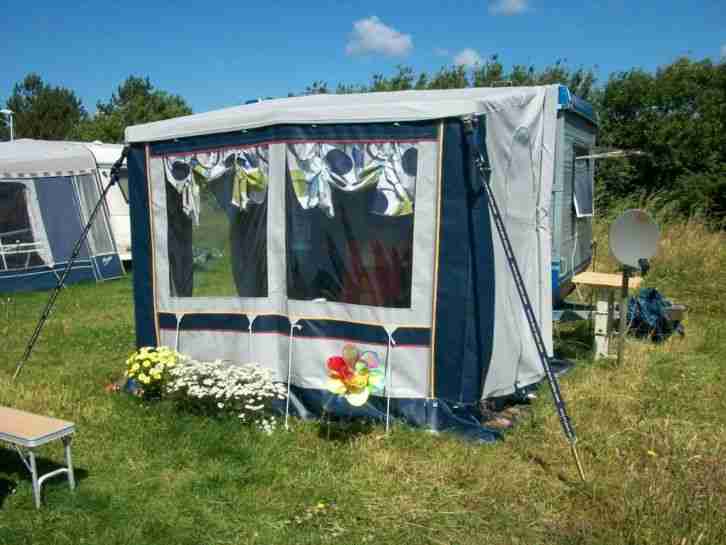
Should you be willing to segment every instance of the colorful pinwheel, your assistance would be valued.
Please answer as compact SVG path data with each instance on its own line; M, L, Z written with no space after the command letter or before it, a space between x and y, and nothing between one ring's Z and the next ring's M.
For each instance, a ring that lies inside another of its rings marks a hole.
M371 351L360 352L357 348L351 345L345 345L343 349L343 356L334 356L329 358L327 362L328 376L328 390L334 394L342 396L353 406L361 406L366 403L370 394L379 395L384 392L385 368L380 363L377 355Z

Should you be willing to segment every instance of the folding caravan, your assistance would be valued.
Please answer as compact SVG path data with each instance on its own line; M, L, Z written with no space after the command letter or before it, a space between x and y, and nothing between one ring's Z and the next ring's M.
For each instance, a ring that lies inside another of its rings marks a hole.
M100 197L100 171L94 155L86 144L76 143L20 139L0 144L0 293L51 288L55 286L92 211ZM86 280L105 280L122 276L124 271L111 228L108 211L105 205L98 215L81 250L80 257L74 264L66 282L71 283ZM123 146L116 146L118 158Z
M292 384L291 409L304 417L330 411L380 416L385 412L436 430L454 426L477 430L480 401L510 395L543 379L543 371L494 225L473 159L480 150L487 160L487 181L494 189L548 347L552 349L552 304L570 275L588 262L593 173L577 164L575 156L594 145L595 126L591 109L559 85L532 87L307 96L268 101L127 128L126 132L134 262L134 295L138 346L167 345L199 360L256 361L273 371L278 380ZM327 393L326 359L342 353L347 344L388 366L385 397L376 397L357 410ZM481 144L478 150L470 146L469 119Z

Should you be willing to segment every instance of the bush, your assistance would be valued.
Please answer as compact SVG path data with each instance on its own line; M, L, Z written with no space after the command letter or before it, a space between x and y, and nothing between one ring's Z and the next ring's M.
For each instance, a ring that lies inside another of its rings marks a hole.
M167 347L161 347L142 347L131 355L126 361L127 368L125 373L126 377L141 383L141 394L147 398L160 398L169 375L169 371L175 367L182 357L175 351Z
M243 422L253 425L267 433L272 433L278 424L275 417L270 415L272 402L276 399L285 399L286 395L285 385L273 382L271 372L256 363L237 365L222 361L204 362L188 359L181 362L169 372L170 377L165 389L170 397L184 410L208 416L235 416Z

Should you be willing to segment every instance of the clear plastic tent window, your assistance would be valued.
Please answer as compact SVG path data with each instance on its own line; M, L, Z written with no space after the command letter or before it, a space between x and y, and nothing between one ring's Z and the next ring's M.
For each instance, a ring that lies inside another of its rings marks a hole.
M319 300L395 308L411 308L411 292L413 240L413 216L418 155L417 144L389 142L323 143L308 142L288 144L286 149L288 192L286 211L287 237L287 291L290 299Z
M115 253L114 243L111 236L106 214L100 212L96 216L89 232L89 241L94 255L103 255ZM95 175L89 174L75 177L75 182L80 201L82 214L84 223L87 221L100 198L100 192Z
M23 269L43 264L43 260L39 251L39 246L34 236L28 204L28 191L24 183L2 182L0 186L0 270Z
M164 164L167 187L168 240L171 295L175 297L266 297L268 289L267 278L267 188L269 174L267 145L261 145L164 157Z

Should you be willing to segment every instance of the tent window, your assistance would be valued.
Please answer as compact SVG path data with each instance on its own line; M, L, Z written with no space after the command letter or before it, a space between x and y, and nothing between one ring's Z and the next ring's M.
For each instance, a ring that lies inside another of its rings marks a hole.
M336 302L397 308L410 308L411 302L414 203L417 168L417 149L415 144L309 144L288 144L287 153L287 288L290 299L311 300L319 299Z
M165 157L169 259L171 295L178 297L223 297L227 296L248 297L266 297L268 292L267 273L267 145Z
M40 254L43 245L35 240L30 220L27 191L24 185L19 183L3 182L0 186L0 270L21 269L44 264Z
M96 216L89 232L89 241L94 255L102 255L115 253L115 249L109 226L106 212L104 208L101 208ZM95 177L92 173L76 177L76 185L79 197L82 212L82 216L84 223L88 221L93 210L100 198L100 191Z
M588 155L588 149L580 146L574 146L573 151L573 198L576 215L578 218L589 217L593 216L594 206L593 200L594 188L593 189L594 180L591 160L587 159L577 159L577 157Z

